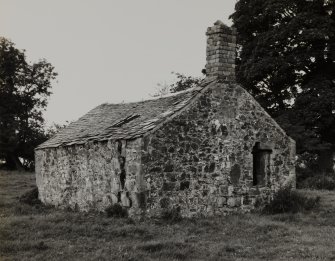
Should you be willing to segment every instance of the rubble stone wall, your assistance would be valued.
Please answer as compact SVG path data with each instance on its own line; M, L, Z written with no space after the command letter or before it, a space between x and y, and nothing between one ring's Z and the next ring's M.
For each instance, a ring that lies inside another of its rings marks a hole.
M87 211L93 209L102 211L112 204L119 203L133 211L137 211L138 208L143 207L142 191L146 189L141 172L141 139L137 139L132 141L126 141L90 142L83 145L74 145L66 147L50 148L35 151L36 163L36 180L39 191L39 197L43 203L66 208L67 207L83 211Z
M247 211L253 208L256 200L268 200L280 186L287 185L295 186L295 144L261 107L248 92L238 85L234 84L218 84L214 87L207 90L196 102L153 133L144 138L142 165L148 189L147 208L150 213L158 213L166 209L180 208L182 215L186 216L223 214L229 212L238 210ZM252 151L257 141L272 149L269 159L270 164L268 169L265 185L253 186L253 156Z

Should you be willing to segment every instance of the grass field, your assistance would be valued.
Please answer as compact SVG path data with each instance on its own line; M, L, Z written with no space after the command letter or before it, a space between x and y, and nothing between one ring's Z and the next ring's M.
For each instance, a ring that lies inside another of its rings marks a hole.
M34 186L34 175L25 173L0 172L0 260L132 260L286 260L335 260L335 192L304 191L304 193L321 196L321 208L308 213L286 214L263 216L258 214L234 215L218 218L187 219L171 224L158 220L134 221L130 219L122 219L108 218L104 214L82 213L77 213L49 208L30 206L19 202L18 197Z

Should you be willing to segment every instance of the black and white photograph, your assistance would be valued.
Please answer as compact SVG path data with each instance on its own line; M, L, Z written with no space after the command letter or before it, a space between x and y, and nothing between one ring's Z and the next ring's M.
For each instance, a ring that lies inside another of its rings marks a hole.
M326 261L335 260L335 0L126 0L0 0L0 261L56 260L185 261L257 261L261 260Z

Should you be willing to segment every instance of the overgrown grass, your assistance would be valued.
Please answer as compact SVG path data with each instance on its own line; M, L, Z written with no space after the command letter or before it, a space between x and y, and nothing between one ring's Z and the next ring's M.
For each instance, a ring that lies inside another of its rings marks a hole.
M335 192L327 191L300 191L303 195L320 196L320 208L308 212L286 213L271 215L250 214L242 215L236 214L224 217L189 219L183 219L178 222L153 222L152 220L136 221L126 218L122 219L95 213L81 213L59 210L41 205L30 205L19 201L19 196L32 189L34 185L34 178L33 174L11 173L0 173L0 260L143 260L273 260L335 260L335 251L334 247L335 237Z
M320 197L314 197L308 196L296 190L294 190L289 187L285 187L280 189L274 196L272 200L263 208L262 212L267 214L290 213L294 213L312 210L313 209L319 206Z

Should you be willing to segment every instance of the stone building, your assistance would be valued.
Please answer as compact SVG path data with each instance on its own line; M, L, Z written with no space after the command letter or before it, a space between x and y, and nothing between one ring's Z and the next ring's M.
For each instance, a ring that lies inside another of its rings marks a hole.
M163 97L140 102L124 104L103 104L92 110L49 140L35 149L36 165L36 179L41 201L47 204L87 211L93 209L101 211L113 204L121 204L133 215L140 214L155 215L166 209L179 208L183 216L222 214L237 210L247 211L252 208L257 200L267 200L281 186L295 186L295 143L265 111L248 92L235 82L235 57L236 31L219 21L207 30L207 59L206 70L207 76L199 86L188 90Z

